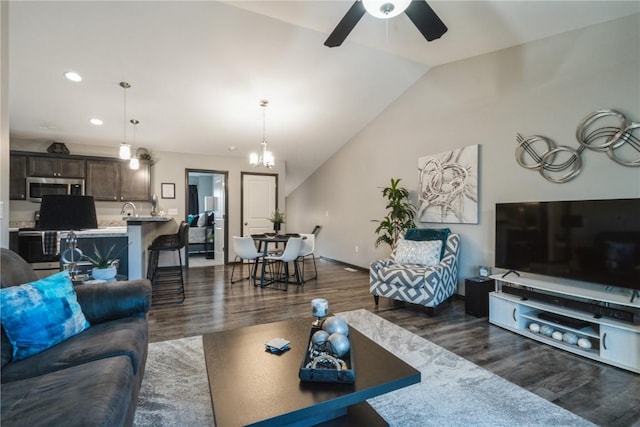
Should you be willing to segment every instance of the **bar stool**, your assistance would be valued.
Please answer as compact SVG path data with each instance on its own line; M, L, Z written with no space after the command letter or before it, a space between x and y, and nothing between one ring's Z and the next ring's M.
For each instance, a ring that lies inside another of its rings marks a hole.
M161 235L155 238L148 248L149 252L149 260L147 277L152 283L153 294L152 297L152 303L177 302L173 300L167 300L166 297L178 296L180 299L178 303L184 302L185 298L185 293L182 263L181 250L187 245L189 224L183 220L179 226L177 233L173 234ZM160 253L164 251L177 251L179 260L177 265L157 267Z

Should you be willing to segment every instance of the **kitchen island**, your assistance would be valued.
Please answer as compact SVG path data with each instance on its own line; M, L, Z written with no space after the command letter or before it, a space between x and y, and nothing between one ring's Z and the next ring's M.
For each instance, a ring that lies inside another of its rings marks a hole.
M130 216L124 218L127 223L127 234L129 243L128 258L128 275L130 280L142 278L146 278L148 262L148 253L147 248L156 237L163 234L171 234L177 231L178 225L172 217L162 216L150 216L146 217L134 216ZM160 265L168 264L177 265L178 263L177 259L169 261L162 257L159 260ZM162 254L169 256L171 254Z
M124 218L127 226L120 226L74 231L78 240L78 246L84 254L91 256L94 252L93 247L94 242L101 251L115 245L114 253L121 252L118 274L126 275L129 280L146 278L148 258L147 248L156 237L162 234L168 234L175 233L177 229L177 223L173 218L165 216L151 216L147 217L131 216ZM59 233L61 254L66 248L66 240L68 232L64 231ZM161 265L167 263L178 263L161 258Z

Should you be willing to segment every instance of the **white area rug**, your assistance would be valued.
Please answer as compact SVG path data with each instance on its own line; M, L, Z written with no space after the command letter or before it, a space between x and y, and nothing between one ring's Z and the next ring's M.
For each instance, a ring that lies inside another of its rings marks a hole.
M370 405L391 425L400 427L445 426L587 426L594 425L562 408L432 343L365 310L355 310L339 314L352 326L422 372L422 382L369 400ZM201 337L192 337L182 339L150 344L146 369L134 422L134 426L214 426Z

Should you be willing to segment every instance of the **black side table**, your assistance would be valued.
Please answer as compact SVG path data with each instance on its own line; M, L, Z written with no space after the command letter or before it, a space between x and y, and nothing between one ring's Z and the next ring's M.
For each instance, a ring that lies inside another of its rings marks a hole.
M487 317L489 314L489 298L488 293L495 290L495 284L493 279L485 277L474 277L465 280L465 312L476 317Z

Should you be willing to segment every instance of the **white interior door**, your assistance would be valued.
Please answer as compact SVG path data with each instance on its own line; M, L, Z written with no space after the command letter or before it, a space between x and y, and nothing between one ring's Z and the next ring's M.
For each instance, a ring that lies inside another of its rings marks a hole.
M243 236L262 233L273 232L273 225L269 219L276 209L277 191L277 186L276 175L254 174L243 174L242 190L243 194L242 207L243 216L242 220L243 228Z

